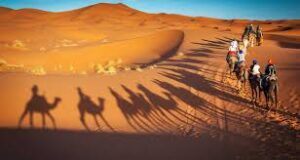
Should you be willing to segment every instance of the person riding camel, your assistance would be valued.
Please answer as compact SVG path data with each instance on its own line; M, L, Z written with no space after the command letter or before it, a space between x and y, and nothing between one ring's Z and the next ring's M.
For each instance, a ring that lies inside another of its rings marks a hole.
M228 54L227 55L226 60L228 63L231 57L237 57L238 48L238 44L237 40L234 39L234 41L232 41L228 50Z
M237 71L236 72L240 70L241 69L246 66L245 61L245 52L242 50L241 49L238 53L238 60L235 66L235 70L233 71Z
M256 31L256 37L257 45L260 46L263 42L263 36L262 29L258 24Z
M250 67L250 71L252 76L252 78L256 79L259 83L260 87L262 87L261 82L261 78L260 65L259 65L257 60L255 59L254 58L253 63Z
M237 57L238 57L238 61L236 66L234 67L236 67L235 70L237 71L238 69L242 69L241 68L246 66L245 61L246 61L245 59L246 53L246 49L247 48L243 47L243 45L240 45Z
M238 46L238 41L236 39L232 39L234 40L229 44L235 48L239 47Z
M253 24L250 24L246 26L244 30L244 32L242 38L243 39L245 39L246 35L249 39L249 35L252 33L255 33L253 28Z
M238 60L239 66L245 66L245 57L246 55L245 50L240 50L238 56Z
M276 68L272 61L272 59L269 59L268 62L268 64L265 69L265 73L264 80L269 80L270 78L277 79L277 75L276 75L277 73Z
M247 25L244 30L243 34L242 35L242 39L246 39L244 38L248 35L249 29L249 25Z
M272 61L272 59L269 59L268 62L268 64L265 69L265 75L270 76L273 74L276 75L276 68Z

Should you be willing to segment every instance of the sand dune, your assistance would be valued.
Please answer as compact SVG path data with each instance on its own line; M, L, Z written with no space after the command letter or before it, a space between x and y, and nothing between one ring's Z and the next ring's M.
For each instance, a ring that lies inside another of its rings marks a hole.
M265 21L227 20L166 14L150 14L138 11L121 4L99 4L71 11L55 13L29 9L15 10L0 8L0 65L1 69L0 78L0 107L1 111L0 122L0 137L4 142L0 148L7 152L3 155L9 157L9 153L16 153L13 157L24 156L23 159L47 159L43 155L54 158L66 157L77 158L104 158L99 153L104 153L109 159L121 154L123 159L146 159L144 155L158 159L172 158L177 159L199 159L205 157L212 159L298 159L298 150L295 146L300 127L299 118L300 73L299 36L298 36L300 20ZM279 107L272 110L267 116L264 100L254 108L248 84L241 92L237 91L236 80L228 78L226 73L227 67L225 59L229 43L235 38L239 39L245 25L251 23L262 25L265 40L262 46L250 48L247 57L247 67L251 64L252 59L257 59L263 68L271 57L278 68L279 84ZM45 110L35 113L33 117L33 129L12 129L17 127L30 128L29 113L22 119L22 114L30 101L34 101L38 97L43 97L43 102L39 101L53 117L47 115L45 127L49 129L43 132L42 114ZM146 68L124 68L116 74L92 74L102 69L106 64L113 67L138 65L147 66ZM27 151L23 153L23 147L35 151L38 147L39 154ZM103 152L96 150L90 150L90 146L103 149ZM85 114L80 116L81 108L85 108ZM54 121L59 131L51 131L54 127ZM33 75L38 72L43 72L43 76ZM39 148L39 145L45 146L50 145L51 151L47 147ZM35 71L29 73L23 68ZM93 117L93 113L97 115L96 121ZM62 100L56 102L58 96ZM40 135L41 141L36 141ZM87 129L93 133L86 133Z
M52 51L42 54L35 53L13 54L1 54L0 58L6 60L7 63L17 65L24 65L25 69L32 69L29 67L43 67L47 73L66 73L75 72L79 73L84 72L94 72L93 70L95 65L101 65L103 66L111 61L119 60L122 64L119 65L129 66L140 63L141 64L146 64L160 59L166 56L171 56L177 50L183 39L183 32L174 30L172 31L167 31L156 33L155 34L135 39L109 43L96 43L89 46L74 46L70 48ZM70 71L70 65L72 68Z

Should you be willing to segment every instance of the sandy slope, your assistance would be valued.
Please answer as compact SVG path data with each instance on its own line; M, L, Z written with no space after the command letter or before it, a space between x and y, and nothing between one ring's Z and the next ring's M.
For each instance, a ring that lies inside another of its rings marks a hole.
M166 31L160 32L147 36L121 41L109 43L98 42L89 45L69 47L68 49L64 49L52 51L45 53L23 53L10 54L4 53L0 55L0 58L5 60L9 64L20 65L24 65L26 69L33 68L37 66L42 67L48 73L69 73L94 72L94 66L98 64L103 66L111 61L119 60L121 65L127 66L132 64L136 64L140 63L145 64L158 60L165 56L171 55L173 50L179 47L184 37L183 32L176 30Z
M50 146L55 149L51 151L46 148L40 148L41 153L53 154L59 157L70 156L74 158L71 153L80 148L77 144L82 142L84 153L77 156L101 157L101 153L87 149L91 145L101 148L106 148L93 141L96 140L117 146L115 138L120 138L124 143L139 148L135 150L125 150L107 151L105 156L116 158L114 153L124 154L124 159L140 159L142 155L148 155L148 150L155 151L148 157L165 158L158 155L167 155L179 159L187 158L180 153L186 153L192 159L198 159L207 153L205 149L200 151L194 148L199 148L212 145L215 152L208 154L210 159L222 159L227 156L224 148L228 149L229 159L236 158L247 159L279 159L298 158L295 139L299 133L299 46L300 42L296 34L299 30L295 27L288 31L276 30L266 33L266 40L263 46L252 48L247 58L248 64L256 57L263 67L268 58L272 58L278 68L278 74L280 78L280 108L266 116L262 114L265 110L262 105L256 110L250 102L249 86L241 94L237 93L234 80L225 77L226 64L224 59L229 42L234 38L239 38L247 21L237 20L232 21L189 17L162 14L156 15L151 15L129 9L122 5L116 5L116 15L112 14L110 18L104 19L96 24L96 18L89 21L87 17L98 12L98 7L107 7L111 9L112 5L98 5L74 11L58 13L37 13L33 11L27 15L43 14L30 19L21 18L12 20L6 27L1 26L0 30L4 35L1 40L3 46L20 36L23 43L27 37L34 39L28 42L29 48L35 48L35 40L42 40L36 49L49 42L55 44L59 40L67 39L73 42L87 38L87 41L74 48L59 48L58 54L71 54L72 50L78 54L86 53L75 60L87 62L89 54L98 56L97 51L107 47L115 50L116 54L124 51L126 63L149 62L177 47L181 40L184 32L184 40L177 52L172 52L173 56L158 62L157 67L140 70L124 71L114 75L79 74L69 75L48 75L40 76L24 73L0 73L1 100L0 104L1 110L0 123L2 127L16 127L26 104L32 95L31 90L33 85L39 86L39 93L52 103L55 96L63 100L51 112L59 129L67 129L71 131L49 132L41 132L37 130L17 130L4 128L0 131L5 138L12 139L19 137L20 141L30 141L35 142L31 137L42 134L46 143L53 139L53 134L60 137L61 142L56 141ZM105 108L101 112L102 118L98 117L99 128L90 114L85 115L86 124L91 131L105 131L111 137L107 139L106 134L82 133L86 129L80 120L78 106L80 99L78 87L90 98L82 101L88 106L100 106ZM51 47L44 53L34 49L26 50L19 50L9 47L1 47L1 55L13 58L18 54L23 57L27 55L44 54L42 58L56 54ZM285 21L263 22L254 21L263 25L263 29L270 30L282 26L299 26L299 21ZM68 146L73 144L64 138L74 135L78 140L73 150L62 153L58 146L62 142ZM43 29L30 30L31 21L45 16L56 21L45 20L36 22L41 24L46 22L47 26ZM154 150L158 146L167 146L171 143L175 146L187 146L180 152L173 152L181 148L164 148L166 152ZM16 141L7 141L12 147L6 153L15 153L19 146L15 145ZM41 123L41 115L34 114L34 125L40 129ZM13 32L13 28L10 24L19 23L16 27L27 28L26 32ZM91 35L106 37L110 43L99 45L99 40ZM171 141L165 137L155 138L151 137L158 134L176 135ZM49 32L49 28L53 30L53 36L40 36L39 32ZM2 10L11 16L16 16L18 11ZM29 127L28 115L23 122L21 127ZM192 138L195 144L186 139L178 141L183 135ZM138 134L132 139L121 133ZM105 98L104 105L100 105L98 101L99 97ZM143 148L149 141L156 141L148 148ZM36 153L31 153L27 158L42 156ZM52 128L52 123L47 116L47 127ZM36 148L36 143L29 143L29 148ZM127 19L115 18L129 15L133 16ZM113 53L106 56L115 58ZM169 29L178 29L183 31L174 31ZM158 49L153 56L153 49ZM137 143L135 138L142 138ZM59 58L58 61L68 61ZM36 63L41 62L37 57ZM226 147L218 148L221 144ZM90 138L87 143L84 139ZM71 32L76 32L75 37ZM78 27L83 29L78 31Z

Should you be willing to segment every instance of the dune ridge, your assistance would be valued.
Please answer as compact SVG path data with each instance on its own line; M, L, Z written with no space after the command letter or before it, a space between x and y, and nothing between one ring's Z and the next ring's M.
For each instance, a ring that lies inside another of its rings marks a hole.
M97 4L92 6L70 11L55 13L29 9L13 10L0 8L0 48L0 89L0 107L1 111L0 124L0 157L6 159L61 159L61 157L72 159L96 159L146 159L285 159L299 159L296 137L300 130L299 101L300 61L298 28L299 20L262 21L234 20L223 20L201 17L192 17L169 14L149 14L135 10L123 5ZM240 39L245 26L250 23L261 24L264 34L264 44L249 49L246 59L247 68L251 65L254 58L258 61L263 71L270 57L276 65L279 79L279 99L278 108L273 107L269 114L263 99L261 103L252 103L249 83L241 90L237 89L236 78L229 76L225 59L229 44L235 39ZM103 69L109 73L114 73L119 66L125 71L113 75L89 73L103 73ZM37 106L31 118L28 107L34 104ZM40 76L23 73L25 68L25 72L44 74ZM48 113L45 120L42 116Z
M176 52L176 48L178 48L183 41L184 35L182 31L176 30L171 30L167 31L164 31L146 36L129 40L109 43L100 43L82 47L77 47L74 49L67 49L59 51L51 51L44 54L29 53L25 54L16 54L12 56L7 54L0 55L0 59L5 59L8 64L20 65L25 66L25 70L30 70L36 67L40 67L48 73L73 73L92 72L95 65L104 65L110 61L119 60L122 66L129 66L135 64L147 64L160 59L166 56L170 56ZM168 52L173 51L171 54Z

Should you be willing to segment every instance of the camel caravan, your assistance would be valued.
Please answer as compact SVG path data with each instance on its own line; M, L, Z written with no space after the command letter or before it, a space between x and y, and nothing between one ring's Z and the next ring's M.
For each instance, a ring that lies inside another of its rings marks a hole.
M252 100L253 104L257 104L257 100L261 101L261 93L263 92L265 96L266 100L266 104L269 113L271 109L269 105L270 101L272 107L275 103L276 109L277 107L278 97L277 99L278 87L278 79L276 75L276 69L271 59L268 60L268 64L265 69L264 73L261 72L259 62L255 59L253 60L251 66L247 67L246 63L246 59L247 51L249 47L259 46L263 44L263 36L262 29L258 25L255 31L252 24L245 27L245 30L240 41L234 39L230 44L226 59L229 67L228 67L230 78L235 75L237 79L238 84L238 90L240 90L243 83L244 89L248 81L252 92ZM55 120L50 111L55 109L62 100L60 97L55 97L53 103L49 102L44 95L39 94L39 89L37 85L34 85L31 90L32 92L32 96L26 104L25 108L19 119L18 126L21 127L25 117L29 115L29 123L31 128L34 128L34 116L33 118L34 113L42 114L42 128L45 129L46 127L46 117L49 117L55 130L56 124ZM98 97L99 105L94 103L88 95L84 94L81 88L76 88L79 96L78 110L80 115L80 121L86 130L90 131L85 119L86 119L86 115L92 115L97 126L100 131L101 127L97 118L97 117L101 119L107 127L114 131L114 129L107 121L103 115L105 99ZM116 91L111 93L115 95Z
M263 92L265 97L266 103L267 108L269 113L272 108L268 106L273 106L274 104L277 109L278 99L278 78L276 74L276 68L274 64L270 58L267 65L263 73L260 68L261 68L257 60L253 58L251 66L247 68L246 61L247 49L251 47L257 46L261 46L263 43L263 35L261 27L258 25L255 31L252 24L246 26L240 42L235 38L230 44L226 59L230 76L231 79L234 74L237 79L238 90L240 91L242 88L242 83L245 88L247 82L249 82L251 90L252 96L252 101L254 106L261 101L261 93ZM271 103L271 105L268 104Z

